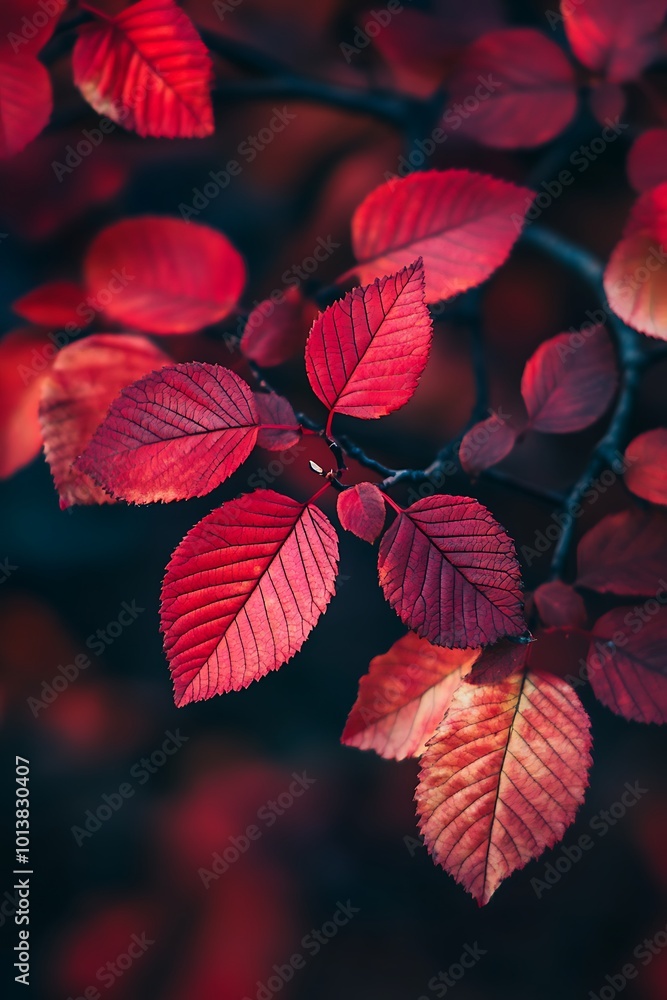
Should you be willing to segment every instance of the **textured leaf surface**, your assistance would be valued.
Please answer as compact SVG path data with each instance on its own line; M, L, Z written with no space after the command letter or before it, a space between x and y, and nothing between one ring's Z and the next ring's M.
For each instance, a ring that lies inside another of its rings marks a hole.
M122 389L132 382L168 363L170 359L149 340L142 336L115 334L97 334L69 345L59 352L42 386L40 405L40 417L46 455L60 500L61 510L75 504L99 504L112 502L112 498L87 475L74 468L73 463L88 445L111 405Z
M42 439L38 410L41 387L50 360L55 352L53 343L44 332L27 329L19 329L4 335L0 341L0 478L6 478L33 460L40 452Z
M78 470L89 475L115 498L140 503L185 499L206 494L230 476L249 455L257 440L259 419L252 392L247 384L234 373L220 366L200 363L188 363L165 368L153 373L125 388L112 405L107 416L76 465Z
M667 723L667 609L654 601L657 609L623 607L613 609L597 621L593 630L593 638L587 660L587 673L595 695L606 706L624 718L646 723Z
M627 171L629 180L633 188L639 193L648 191L667 180L667 128L653 128L645 131L635 141L629 151L627 161Z
M428 358L432 335L432 323L424 297L424 272L421 260L396 273L366 286L357 288L329 307L315 320L306 345L306 370L313 391L329 410L365 419L381 417L403 406L413 394Z
M89 292L105 304L106 316L144 331L164 334L193 332L222 319L236 307L245 282L245 265L239 253L221 233L207 226L164 217L145 216L121 221L103 230L93 242L86 255L85 272Z
M586 607L580 594L570 585L558 580L554 580L540 585L534 593L534 599L541 619L544 624L551 627L560 628L582 626L586 623L587 619Z
M513 642L509 640L502 640L492 646L483 649L480 656L474 664L466 679L468 683L477 685L492 684L499 684L512 674L523 671L527 666L532 644L528 642Z
M285 429L260 428L257 443L260 447L273 451L279 451L286 450L294 446L300 439L297 418L291 405L287 399L275 393L256 392L254 396L255 403L261 424L269 424L284 425Z
M359 264L356 270L362 284L395 271L422 256L426 279L426 301L430 303L445 299L481 283L506 260L519 235L521 224L534 196L529 190L486 175L463 170L432 170L389 181L375 190L357 208L352 221L352 239L354 252Z
M622 238L611 254L604 276L604 287L610 306L628 325L651 336L667 339L667 258L663 247L667 244L667 181L641 195L633 207Z
M618 376L614 350L606 330L599 326L587 333L585 341L574 346L571 333L563 333L543 343L528 361L522 377L521 390L529 414L530 426L535 430L551 433L567 433L582 430L601 417L611 402L618 384Z
M189 18L173 0L140 0L116 15L81 27L72 58L74 79L82 94L96 111L142 136L177 138L206 137L214 132L211 97L212 63L207 49Z
M161 623L174 684L175 701L179 706L223 692L240 689L282 665L298 651L327 606L334 591L338 559L338 542L334 528L319 508L298 502L267 489L230 501L207 516L184 537L168 565L162 591Z
M446 125L462 106L468 114L459 115L461 131L488 146L510 149L537 146L558 136L572 119L577 107L577 91L573 67L558 45L539 31L529 28L512 28L487 33L472 43L463 54L449 83L450 105L445 117ZM471 109L470 101L482 94Z
M36 325L46 326L63 327L71 322L81 327L84 323L83 315L88 308L85 303L86 292L76 283L65 281L55 281L40 286L15 301L11 306L14 312Z
M463 469L471 476L476 476L486 469L492 467L508 455L512 450L516 442L517 430L495 412L489 417L473 426L462 438L459 453L459 458Z
M368 673L360 679L358 697L350 713L341 739L342 743L364 750L373 749L381 756L398 760L421 755L448 707L454 692L478 655L480 650L450 650L435 646L411 632L393 644L388 653L372 658Z
M51 82L48 72L44 65L31 55L13 55L6 51L0 51L0 158L10 157L19 152L43 130L49 120L53 105Z
M249 314L241 340L240 347L244 355L263 367L273 367L289 360L299 354L305 347L308 331L305 315L307 307L300 289L289 287L278 304L268 299L256 306Z
M518 636L524 632L520 571L512 540L484 506L471 498L436 495L419 500L396 517L381 541L378 563L380 582L386 598L404 623L421 636L439 645L463 648L469 648L491 643L506 635Z
M373 543L379 535L384 526L386 514L384 499L381 492L372 483L362 482L338 494L337 503L337 511L342 527L368 542Z
M629 5L623 0L587 0L583 3L577 4L562 0L561 10L564 17L566 34L575 55L584 65L597 72L603 72L610 81L620 82L635 78L658 51L658 39L656 33L667 11L667 2L663 0L637 0Z
M574 690L559 678L539 670L509 678L501 684L481 686L462 684L455 693L446 716L424 754L416 797L421 832L434 859L484 906L504 879L560 840L583 800L591 762L589 720Z
M659 511L645 511L635 508L607 516L582 537L577 550L578 570L577 586L585 587L604 593L609 593L621 596L650 595L656 593L667 564L667 515Z
M637 436L628 446L625 453L626 470L625 475L626 486L636 495L655 504L667 504L667 428L658 428Z

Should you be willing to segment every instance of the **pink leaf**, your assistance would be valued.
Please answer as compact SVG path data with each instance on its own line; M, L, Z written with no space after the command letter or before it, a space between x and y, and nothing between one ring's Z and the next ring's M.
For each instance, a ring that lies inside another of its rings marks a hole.
M455 693L446 716L424 754L416 796L421 831L435 860L484 906L504 879L560 840L583 800L591 762L589 720L574 690L562 680L541 670L511 677L497 685L476 686L463 683Z
M300 439L299 426L293 408L287 399L275 393L256 392L254 396L255 404L259 417L260 424L271 424L284 425L284 429L265 429L260 427L257 442L259 446L271 451L282 451L293 447Z
M635 0L630 6L623 0L586 0L578 5L566 0L562 0L561 8L565 21L566 34L577 59L590 69L599 73L604 73L608 80L618 82L634 79L658 51L659 42L656 34L667 11L667 0Z
M224 318L236 307L245 282L245 265L240 255L223 234L207 226L164 217L144 216L114 223L99 234L89 249L84 263L88 292L104 304L106 316L144 331L166 334L193 332Z
M46 455L59 496L61 509L77 504L99 504L112 502L112 498L86 475L73 467L74 461L86 448L115 398L129 383L168 363L170 359L145 337L119 334L98 334L68 345L60 351L42 386L40 412Z
M651 128L642 133L635 141L629 151L627 161L627 172L630 183L637 192L642 193L650 190L667 180L667 128Z
M439 645L462 648L475 647L494 642L505 635L518 636L524 632L520 571L513 542L484 506L469 498L437 495L421 499L399 514L381 541L378 563L380 582L386 598L404 623L421 636Z
M540 32L530 28L511 28L491 32L474 41L464 53L449 83L450 105L443 122L488 146L509 149L532 147L545 143L560 134L573 118L577 108L577 92L574 71L569 61L558 46Z
M597 621L593 630L593 638L587 660L587 675L597 698L615 713L629 719L645 723L667 723L667 610L655 603L657 609L621 607L613 609Z
M140 503L185 499L206 494L223 482L245 461L257 441L258 416L252 392L247 384L236 374L220 366L201 363L185 363L154 372L124 389L112 405L89 445L76 463L76 469L87 474L115 498Z
M506 260L521 231L525 215L533 200L533 192L498 179L464 170L430 170L387 182L371 193L356 210L352 223L353 249L359 264L355 269L362 283L395 271L422 256L426 279L426 301L430 303L445 299L481 283Z
M177 138L199 138L211 135L214 130L213 113L210 92L213 75L210 55L190 19L173 0L140 0L116 15L82 26L73 52L72 61L75 82L84 97L96 111L142 136Z
M432 322L424 298L424 271L420 260L395 274L361 288L356 288L324 311L315 321L306 345L306 369L311 386L318 397L331 411L366 419L382 417L403 406L413 394L428 358L432 335Z
M574 340L571 333L563 333L544 342L527 362L522 379L521 390L528 411L530 426L535 430L550 433L568 433L584 429L602 416L608 407L617 389L618 376L614 350L605 328L598 326L587 332L582 343Z
M637 496L656 504L667 504L667 428L658 428L639 435L627 447L624 458L626 466L625 477L626 486Z
M372 749L385 758L401 759L421 755L448 707L454 692L478 655L480 650L448 650L433 645L411 632L393 644L387 653L376 657L371 661L368 673L360 679L358 697L350 713L341 740L343 744L365 750Z
M641 195L633 207L622 238L611 254L604 276L604 287L611 309L629 325L651 336L667 339L667 261L663 247L667 237L667 181Z
M511 452L516 442L518 431L495 412L489 417L474 425L462 438L459 453L459 458L462 467L467 474L476 478L481 472L497 464Z
M372 544L377 538L384 526L386 513L384 499L380 490L373 484L366 482L362 482L338 494L337 503L337 511L342 527L356 535L360 538Z
M189 531L172 556L163 584L161 619L174 685L175 702L179 706L217 694L245 687L290 659L301 647L334 594L339 545L332 525L319 509L264 489L228 502L210 514Z
M43 379L56 352L56 347L44 332L27 329L18 329L4 335L0 341L0 478L6 478L33 460L41 451L42 437L38 414L39 398Z
M34 55L43 48L52 36L60 17L67 7L68 0L15 0L2 0L0 7L0 38L3 46L9 46L13 54Z
M83 326L83 315L87 307L85 303L86 293L79 285L68 281L53 281L40 286L15 301L12 305L14 312L33 323L43 326L63 327L72 322L77 326Z
M11 55L6 51L0 51L0 158L7 158L22 151L31 141L39 135L49 121L53 106L51 81L45 66L32 55Z
M534 598L541 620L546 626L558 628L576 627L585 625L587 618L586 607L580 594L570 585L558 580L554 580L543 584L537 588L534 594Z
M297 355L305 347L308 331L305 315L306 303L300 290L291 285L282 295L281 301L275 303L270 298L258 304L249 314L240 343L240 349L244 355L262 367L271 367L284 363Z
M622 596L649 595L655 593L659 586L667 564L667 515L659 511L646 511L633 509L606 516L581 539L577 550L578 568L577 586L589 588L604 593L610 593Z

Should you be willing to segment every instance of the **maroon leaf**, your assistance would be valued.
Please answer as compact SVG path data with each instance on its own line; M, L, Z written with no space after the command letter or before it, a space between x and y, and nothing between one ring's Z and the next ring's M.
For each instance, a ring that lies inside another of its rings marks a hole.
M386 515L384 498L380 490L371 483L363 482L339 493L337 501L337 511L342 527L368 542L373 543L383 529Z
M479 658L474 664L466 679L468 683L480 685L501 683L510 675L524 670L527 666L531 650L531 642L515 642L504 639L494 645L483 650Z
M537 588L534 594L534 598L540 617L545 625L558 628L582 626L587 622L586 608L583 599L571 585L555 580L543 584Z
M13 311L36 325L62 327L70 323L80 326L84 326L84 317L88 307L85 302L86 292L77 284L67 281L53 281L40 286L15 301L12 305Z
M626 596L654 594L658 588L667 563L667 514L657 511L644 511L634 508L615 514L606 516L580 540L577 553L578 563L577 586L586 587L600 592Z

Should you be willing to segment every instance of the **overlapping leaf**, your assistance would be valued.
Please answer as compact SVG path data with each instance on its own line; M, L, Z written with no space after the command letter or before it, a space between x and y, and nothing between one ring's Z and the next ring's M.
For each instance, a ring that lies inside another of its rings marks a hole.
M169 358L145 337L119 334L98 334L70 344L60 351L42 385L40 405L40 417L46 455L60 500L61 510L75 504L98 504L112 502L112 497L86 475L73 467L73 463L88 445L111 405L122 389L135 380L169 363Z
M384 499L380 491L372 484L365 481L339 493L337 501L337 511L342 527L370 543L374 542L384 527L386 513Z
M205 495L229 477L248 456L258 439L259 418L253 395L248 385L234 373L220 366L201 363L188 363L165 368L153 373L125 388L112 405L107 416L76 465L78 471L86 473L114 497L140 503L176 500Z
M386 598L404 623L421 636L439 645L462 648L469 648L492 643L504 636L520 636L524 631L520 571L512 540L484 506L471 498L436 495L419 500L398 515L382 539L378 557L379 578Z
M503 880L561 839L583 800L591 762L589 720L574 690L561 679L539 670L511 676L502 683L482 686L462 684L454 694L447 714L424 754L416 797L421 832L434 859L484 906Z
M146 216L119 221L102 231L88 250L84 265L88 291L103 306L107 317L144 331L167 334L193 332L222 319L236 307L245 282L245 265L240 255L223 234L207 226L164 217Z
M560 134L574 116L577 106L577 90L573 68L559 47L540 32L530 28L512 28L489 32L478 39L465 50L449 82L450 104L443 121L488 146L510 149L540 145Z
M349 715L341 740L344 744L365 750L372 749L382 756L399 760L423 753L427 741L433 734L448 707L454 692L478 655L480 650L449 650L435 646L411 632L393 644L388 653L372 658L367 675L361 677L357 699Z
M327 606L335 588L339 547L333 526L317 507L300 503L270 490L261 490L226 503L199 522L183 539L168 565L162 591L161 623L174 684L175 700L178 706L244 687L282 665L298 651Z
M515 642L511 640L503 639L493 645L483 649L466 678L467 683L476 685L499 684L511 675L524 671L528 665L532 644L528 642Z
M617 714L629 719L646 723L667 723L667 609L655 599L640 607L622 607L613 609L597 621L593 630L593 637L587 659L587 676L598 699ZM667 596L663 581L663 588L659 593L663 601Z
M639 435L628 446L624 456L626 465L625 480L627 487L637 496L656 504L667 504L667 428L658 428Z
M96 111L142 136L177 138L206 137L214 132L213 113L210 92L212 80L212 62L207 49L189 18L173 0L140 0L116 15L103 18L81 28L72 56L74 79L84 97Z
M656 593L667 564L667 515L659 511L643 511L637 508L606 516L582 537L577 550L578 570L577 585L601 592L622 596L649 595Z
M424 270L420 260L394 274L354 290L328 308L315 320L306 345L306 370L313 391L330 411L367 419L381 417L403 406L413 394L428 358L432 334L432 323L424 297Z
M426 277L426 302L431 303L449 297L481 283L506 260L519 235L524 218L534 196L532 191L486 175L463 170L431 171L412 174L402 179L389 181L372 192L356 210L352 223L352 238L354 253L359 263L355 270L361 282L365 283L406 266L421 255Z
M260 392L253 394L260 422L264 426L260 429L257 441L258 446L271 451L282 451L293 447L298 441L300 437L299 426L293 408L287 399L273 392Z

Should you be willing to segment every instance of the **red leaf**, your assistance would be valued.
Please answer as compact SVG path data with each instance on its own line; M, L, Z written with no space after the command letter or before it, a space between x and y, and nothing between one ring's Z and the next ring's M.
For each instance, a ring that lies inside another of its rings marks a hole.
M475 663L466 678L467 683L475 685L499 684L512 674L526 670L532 646L531 642L515 642L508 640L502 640L494 645L482 650L480 657Z
M342 527L364 540L372 544L377 538L384 526L386 513L384 499L380 490L374 485L368 482L362 482L338 494L337 503L337 511Z
M257 441L258 416L252 392L247 384L236 374L220 366L203 363L185 363L154 372L125 388L110 407L108 414L76 465L76 469L89 475L115 498L140 503L186 499L206 494L223 482L245 461Z
M614 350L604 327L597 326L586 333L584 341L573 343L573 334L563 333L544 342L527 362L522 379L521 390L528 411L530 426L535 430L550 433L568 433L581 430L593 423L603 415L615 393L618 383L618 376Z
M604 74L609 81L618 82L634 79L658 51L658 40L655 35L667 11L667 0L636 0L630 6L623 0L587 0L583 3L576 4L563 0L561 10L564 17L566 34L576 58L590 69Z
M117 395L131 382L168 363L170 359L145 337L119 334L98 334L74 343L61 350L42 386L40 416L46 455L60 499L61 510L75 504L99 504L112 502L112 498L86 475L73 468L74 460L84 451Z
M587 659L587 675L597 698L615 713L629 719L645 723L667 723L667 610L655 601L656 609L648 609L648 603L642 608L618 607L609 612L597 621L593 630L594 637Z
M144 331L164 334L193 332L224 318L236 307L245 282L245 265L240 255L223 234L207 226L169 218L146 216L115 223L101 232L88 250L85 262L85 272L89 293L105 303L106 316Z
M82 308L85 304L86 292L77 284L67 281L53 281L40 286L15 301L12 305L14 312L33 323L43 326L63 327L70 323L83 326Z
M625 479L626 486L636 495L655 504L667 504L667 428L658 428L642 434L635 438L627 447L624 458L626 466Z
M3 46L8 44L14 54L35 55L51 38L61 15L67 6L68 0L6 0L2 0L0 7L0 36Z
M320 510L268 490L260 490L227 503L204 518L183 539L169 562L163 586L161 619L174 685L176 704L180 706L224 692L243 688L289 660L301 647L334 593L338 559L338 543L334 528Z
M520 233L526 212L533 200L533 192L487 175L461 170L436 171L432 170L389 181L372 192L356 210L352 223L353 248L359 264L355 271L362 283L395 271L422 256L426 280L426 301L430 303L445 299L481 283L506 260Z
M520 571L513 542L484 506L471 498L436 495L419 500L398 516L382 538L378 562L380 582L386 598L405 624L424 638L443 646L469 648L491 643L505 635L520 636L524 631Z
M283 451L292 447L300 440L300 434L298 422L292 406L287 399L275 393L256 392L254 396L255 404L259 417L260 424L271 424L284 425L286 429L264 429L260 427L257 443L260 447L272 451Z
M629 182L636 191L640 193L648 191L667 180L667 128L653 128L645 131L635 141L629 151L627 161L627 170Z
M604 288L612 310L632 327L651 336L667 339L667 260L663 248L667 226L667 181L641 195L633 207L624 231L624 235L611 254L604 276Z
M577 92L574 71L569 61L558 46L540 32L529 28L512 28L489 32L471 44L464 53L458 66L449 82L450 104L443 122L488 146L509 149L537 146L558 136L572 119L577 109Z
M606 516L580 540L577 553L578 563L577 586L586 587L600 592L626 596L654 594L661 584L661 578L667 564L667 515L658 511L644 511L635 508Z
M377 656L371 661L368 673L360 679L358 697L349 715L341 740L343 744L365 750L374 749L380 756L400 760L421 755L448 707L454 692L478 655L480 650L448 650L435 646L411 632L393 644L387 653Z
M484 906L503 880L561 839L583 800L591 762L589 720L574 690L562 680L541 670L506 679L502 684L481 686L462 684L455 693L446 716L424 754L416 796L421 831L433 858Z
M306 370L313 391L330 411L367 419L384 416L403 406L412 396L428 359L432 336L432 322L424 298L424 270L420 260L399 272L365 287L356 288L329 307L315 320L306 345Z
M542 622L547 626L559 628L565 628L571 626L582 626L586 624L587 618L586 608L583 599L572 586L561 581L555 580L543 584L537 588L534 594L534 599Z
M243 354L262 367L271 367L284 363L299 354L305 346L308 332L308 325L305 317L306 303L300 290L292 285L283 293L281 301L277 303L269 299L260 303L249 314L239 346Z
M591 111L599 123L605 128L615 121L620 119L626 108L626 95L623 87L619 84L601 81L593 85L589 95L589 102Z
M474 425L462 438L459 453L459 458L462 467L467 474L474 477L478 476L482 471L495 465L508 455L512 450L516 442L518 431L495 412L489 417Z
M18 329L4 335L0 341L0 478L6 478L33 460L41 451L42 437L38 414L38 407L42 381L52 359L56 353L55 345L45 333L28 329Z
M173 0L140 0L118 14L82 27L72 55L74 79L82 94L96 111L142 136L191 138L211 135L214 130L213 113L210 92L213 73L210 55L190 19Z
M6 158L18 153L37 137L49 121L53 106L51 80L45 67L32 55L11 55L6 51L0 51L0 158Z

